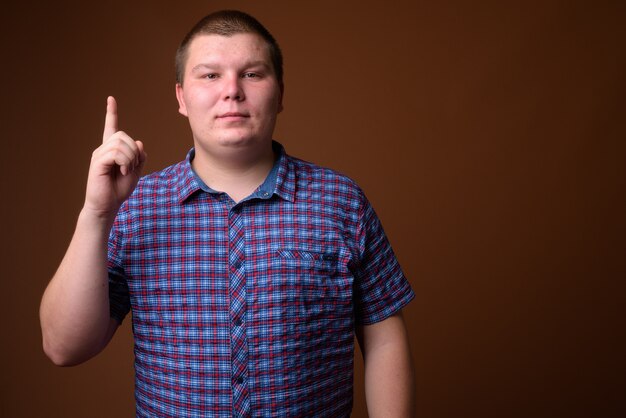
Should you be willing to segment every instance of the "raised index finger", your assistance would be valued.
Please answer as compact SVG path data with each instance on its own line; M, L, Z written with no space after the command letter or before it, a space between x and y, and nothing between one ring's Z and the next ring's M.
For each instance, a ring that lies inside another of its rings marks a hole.
M107 98L107 104L105 120L103 136L103 143L111 136L118 131L118 125L117 104L115 99L112 95Z

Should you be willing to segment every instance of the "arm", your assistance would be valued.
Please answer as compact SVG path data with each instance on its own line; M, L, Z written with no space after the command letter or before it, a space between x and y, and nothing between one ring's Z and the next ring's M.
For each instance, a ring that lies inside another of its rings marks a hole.
M376 324L359 327L357 331L357 337L363 355L365 367L365 393L369 416L373 418L386 417L412 417L414 413L414 400L415 386L413 369L406 328L402 314L398 313Z
M111 339L119 324L110 317L108 290L107 254L108 236L118 210L124 200L126 200L136 185L146 158L142 143L117 130L117 103L111 96L108 100L102 145L93 154L89 172L85 202L79 216L75 232L64 258L42 297L40 312L44 351L55 364L65 366L78 364L89 359L101 351Z

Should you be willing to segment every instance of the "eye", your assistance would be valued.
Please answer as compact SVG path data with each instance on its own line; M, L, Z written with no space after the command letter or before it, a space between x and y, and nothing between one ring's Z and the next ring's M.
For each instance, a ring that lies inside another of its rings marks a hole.
M259 74L252 72L247 72L243 74L243 78L259 78L260 76Z
M206 74L204 77L208 79L215 79L219 76L217 74L213 73L208 73L210 74Z

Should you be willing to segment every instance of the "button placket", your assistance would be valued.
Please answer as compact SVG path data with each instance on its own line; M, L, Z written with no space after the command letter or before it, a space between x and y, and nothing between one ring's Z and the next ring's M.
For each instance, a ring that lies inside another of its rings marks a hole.
M246 332L243 319L245 317L246 303L245 249L245 241L244 220L239 208L233 208L229 214L229 254L230 276L230 304L231 328L231 352L233 387L233 411L239 415L246 414L249 409L249 398L246 382L247 378L248 350Z

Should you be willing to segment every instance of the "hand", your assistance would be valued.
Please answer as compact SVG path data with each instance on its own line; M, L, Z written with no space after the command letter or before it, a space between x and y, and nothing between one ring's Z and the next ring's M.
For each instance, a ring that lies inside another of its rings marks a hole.
M128 198L136 186L146 160L143 142L134 140L122 131L118 130L118 122L117 103L114 97L109 96L107 100L107 105L103 136L103 144L93 152L89 172L84 210L88 210L98 216L113 219L122 203Z

